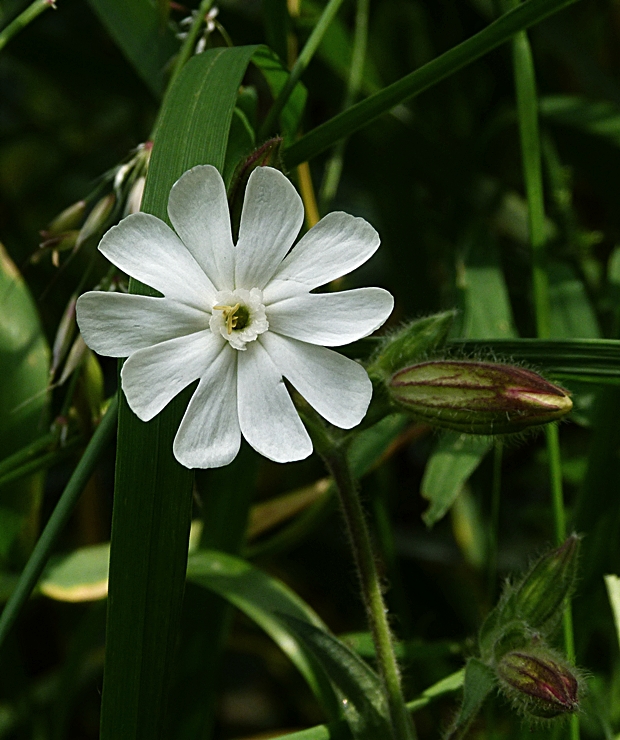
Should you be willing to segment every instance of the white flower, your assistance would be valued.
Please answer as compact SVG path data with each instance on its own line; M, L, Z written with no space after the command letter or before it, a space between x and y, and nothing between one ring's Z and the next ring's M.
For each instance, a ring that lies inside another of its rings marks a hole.
M380 245L377 232L364 220L341 212L329 213L291 249L304 218L302 199L282 172L264 166L254 170L247 184L237 244L233 245L225 187L219 172L213 166L197 166L185 173L172 187L167 210L176 233L156 217L143 213L132 214L104 235L98 249L122 271L162 293L163 297L89 291L77 303L78 324L87 344L102 356L128 357L121 371L122 388L131 408L143 422L152 419L184 388L199 379L173 443L175 458L189 468L219 467L231 463L239 450L241 435L261 454L279 463L303 459L312 452L312 443L283 382L284 377L327 421L346 430L358 424L366 413L373 389L363 366L324 347L346 345L377 330L393 310L393 297L377 287L316 294L309 291L346 274L368 260Z

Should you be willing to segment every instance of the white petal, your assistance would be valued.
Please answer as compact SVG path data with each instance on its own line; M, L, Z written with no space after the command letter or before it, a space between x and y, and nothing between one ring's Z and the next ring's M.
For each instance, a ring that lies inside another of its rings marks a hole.
M269 306L266 311L270 330L291 337L314 344L329 346L340 346L355 341L372 333L382 325L392 312L394 303L392 295L388 291L378 288L362 288L348 291L329 293L300 295L285 299Z
M130 276L161 292L167 297L198 307L212 306L211 298L216 292L211 282L174 232L162 221L154 216L144 213L137 213L127 217L105 234L98 248L107 259Z
M191 383L205 374L211 364L222 350L224 342L208 329L189 335L175 338L138 351L132 354L124 364L121 371L122 387L130 407L142 421L148 421L154 417L179 393Z
M77 302L77 320L80 330L87 345L96 352L102 355L116 357L126 357L139 350L170 339L200 331L208 327L210 314L182 303L165 298L158 298L129 294L92 291L81 296Z
M238 352L225 343L221 350L204 375L191 399L181 423L173 444L173 451L176 459L187 468L214 468L229 464L236 456L239 450L241 437L237 412L237 397L236 378L237 358Z
M263 289L275 272L297 236L303 222L304 212L302 200L291 183L281 172L269 167L258 167L252 172L247 185L241 218L238 242L236 248L236 279L235 287L248 289L255 288Z
M281 264L270 283L265 289L265 302L270 303L303 292L307 292L330 281L347 274L368 260L380 245L380 237L373 227L363 219L341 212L334 212L327 215L306 233Z
M234 254L229 211L225 187L222 177L216 168L210 165L201 165L193 168L185 173L173 186L169 197L168 212L171 223L189 251L216 288L218 290L232 287L234 279Z
M264 456L277 462L289 462L306 458L312 453L312 443L306 430L301 421L282 379L282 375L262 345L257 341L247 345L246 352L238 352L238 400L239 420L243 436L254 449Z
M331 350L281 336L272 332L267 332L260 340L278 369L315 410L329 422L341 428L349 429L359 424L366 412L372 396L372 384L364 368L359 364Z

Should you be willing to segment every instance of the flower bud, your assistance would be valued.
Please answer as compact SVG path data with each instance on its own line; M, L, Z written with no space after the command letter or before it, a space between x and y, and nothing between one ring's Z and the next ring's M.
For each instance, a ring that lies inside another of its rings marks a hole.
M455 316L454 310L415 320L406 325L399 330L386 336L372 358L367 368L369 376L387 380L398 370L422 358L428 353L444 344Z
M440 360L421 363L403 369L393 375L388 386L391 399L419 418L437 426L471 434L503 434L515 432L562 418L572 409L572 402L566 390L549 382L536 373L519 367L489 362Z
M573 591L576 575L580 537L574 533L559 547L546 554L536 562L517 587L508 604L511 610L531 628L544 634L550 633L560 622L565 601Z
M80 231L75 247L77 249L88 239L94 235L103 233L116 202L116 198L114 193L109 193L97 202L87 217Z
M77 228L81 222L85 212L87 204L85 200L80 200L65 209L53 219L44 232L41 232L43 237L48 238L60 235L67 231L72 230Z
M507 652L496 666L496 672L503 690L519 709L535 717L550 718L563 714L575 712L578 708L579 683L577 678L569 667L549 651L525 650Z

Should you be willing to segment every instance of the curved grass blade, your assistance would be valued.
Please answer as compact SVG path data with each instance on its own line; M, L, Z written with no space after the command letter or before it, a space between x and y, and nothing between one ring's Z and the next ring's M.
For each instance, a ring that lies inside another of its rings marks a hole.
M503 15L480 32L425 65L373 95L334 117L306 134L283 153L284 161L288 169L313 158L338 141L370 123L380 116L388 112L396 105L420 93L509 40L517 32L533 25L576 1L572 0L529 0L517 8Z
M287 655L300 671L317 697L326 713L332 718L338 716L338 701L327 680L312 658L312 654L297 637L287 620L293 619L297 622L302 622L322 631L326 629L319 617L310 607L284 584L243 560L224 553L210 550L201 550L189 556L187 574L188 580L217 594L235 606L266 631Z
M620 340L580 339L567 340L543 339L511 339L503 340L495 339L488 341L479 340L475 341L452 340L448 342L448 347L466 355L491 356L500 361L526 362L538 367L547 375L558 378L577 379L584 382L620 384Z
M140 422L121 398L119 412L119 438L112 529L106 655L101 720L101 740L162 737L168 688L179 627L185 576L192 498L192 472L179 465L172 455L172 443L189 394L183 393L156 418L147 424ZM142 209L164 220L171 186L186 170L197 164L211 164L223 170L229 131L239 85L256 46L210 50L189 60L180 72L167 95L158 121ZM129 290L144 294L154 293L132 279Z
M392 736L388 707L382 682L377 673L344 643L323 629L284 613L282 618L289 629L314 656L334 685L341 696L344 715L355 740L374 740L379 737L388 738Z

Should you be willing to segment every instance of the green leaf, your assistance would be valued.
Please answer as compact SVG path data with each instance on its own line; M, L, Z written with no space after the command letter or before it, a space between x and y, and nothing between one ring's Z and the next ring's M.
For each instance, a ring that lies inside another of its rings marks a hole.
M173 55L178 51L179 43L168 25L161 22L160 14L154 4L147 0L89 0L90 5L125 56L156 97L161 97L165 88L167 67Z
M477 34L451 49L435 59L377 93L344 111L311 131L289 147L283 155L286 166L291 168L316 156L342 138L367 125L380 116L388 112L396 105L420 93L509 40L517 32L533 25L576 1L574 0L529 0L513 10L503 15Z
M618 645L620 648L620 578L615 575L605 575L604 579L607 590L609 601L612 609L618 641Z
M480 338L489 339L515 337L516 333L508 293L503 274L498 261L496 246L484 232L475 234L472 240L474 253L468 258L459 271L457 284L462 293L463 313L463 323L460 334L469 339Z
M609 101L594 101L580 96L564 95L557 95L553 96L544 96L539 99L539 113L549 121L580 130L591 135L605 139L615 146L620 146L620 107L617 103Z
M409 423L409 418L403 414L390 414L368 429L364 430L355 436L349 451L349 458L353 473L356 478L361 478L377 464L383 454Z
M280 115L281 132L285 139L286 144L292 142L296 136L300 126L307 98L307 89L301 82L297 82ZM268 47L261 46L253 56L253 61L265 78L275 100L288 80L289 73L280 60Z
M463 700L459 714L451 730L446 736L446 740L456 740L465 737L468 728L475 717L482 707L484 702L495 686L495 677L493 671L487 666L476 658L470 658L465 668Z
M550 334L555 338L561 339L584 338L599 338L601 335L596 316L589 300L583 283L570 265L563 263L552 263L548 266L549 284L550 318Z
M445 516L467 480L478 466L484 456L492 446L492 441L485 437L448 432L441 438L437 449L427 463L421 486L421 493L430 503L422 518L429 528Z
M239 108L235 107L232 118L230 132L223 173L223 177L225 182L228 186L238 164L251 153L255 146L255 133L245 113Z
M317 56L326 64L344 81L348 80L351 67L353 52L353 41L351 32L344 21L336 16L329 25L317 50ZM296 26L303 30L312 28L320 16L322 8L319 4L308 0L304 0L303 7L303 14L296 21ZM367 58L365 62L361 87L368 93L376 93L380 88L379 75L371 60Z
M545 374L557 378L573 378L586 382L619 384L620 380L620 340L586 339L563 340L557 339L517 339L497 340L489 341L473 341L451 340L447 345L461 352L481 356L488 355L493 356L497 362L504 358L506 362L526 362L536 366Z
M323 629L288 615L283 615L284 621L288 624L289 628L315 657L341 695L344 714L355 740L383 738L391 737L390 721L382 683L377 674L346 645Z
M0 379L0 449L4 460L38 438L47 431L48 413L48 386L50 355L33 299L17 268L0 244ZM38 517L44 478L40 475L31 475L2 488L0 496L0 563L22 564L32 546L38 530Z
M281 648L301 672L329 716L334 717L338 714L336 697L312 657L312 653L288 623L288 618L294 618L296 622L312 625L321 631L325 630L325 626L313 610L284 584L243 560L221 552L201 550L189 556L187 578L194 583L216 593L239 609L260 626Z
M412 713L430 704L434 699L459 690L463 686L465 670L462 669L442 679L427 689L417 698L407 703L407 709ZM352 736L342 721L341 722L315 726L301 731L279 736L279 740L346 740ZM384 740L377 737L375 740Z
M192 472L179 465L172 455L172 443L188 397L187 391L175 400L156 418L147 424L137 420L122 397L119 413L119 438L112 529L106 655L101 718L101 739L162 738L168 686L178 633L185 575L192 497ZM143 210L165 220L170 187L185 171L195 165L209 163L222 170L237 91L255 47L213 49L188 60L166 96L157 127L143 202ZM132 280L129 289L149 295L152 291Z
M81 602L101 599L107 597L108 587L109 564L110 546L108 542L98 545L82 548L62 557L57 558L50 562L39 584L40 591L45 595L56 600L71 602Z

